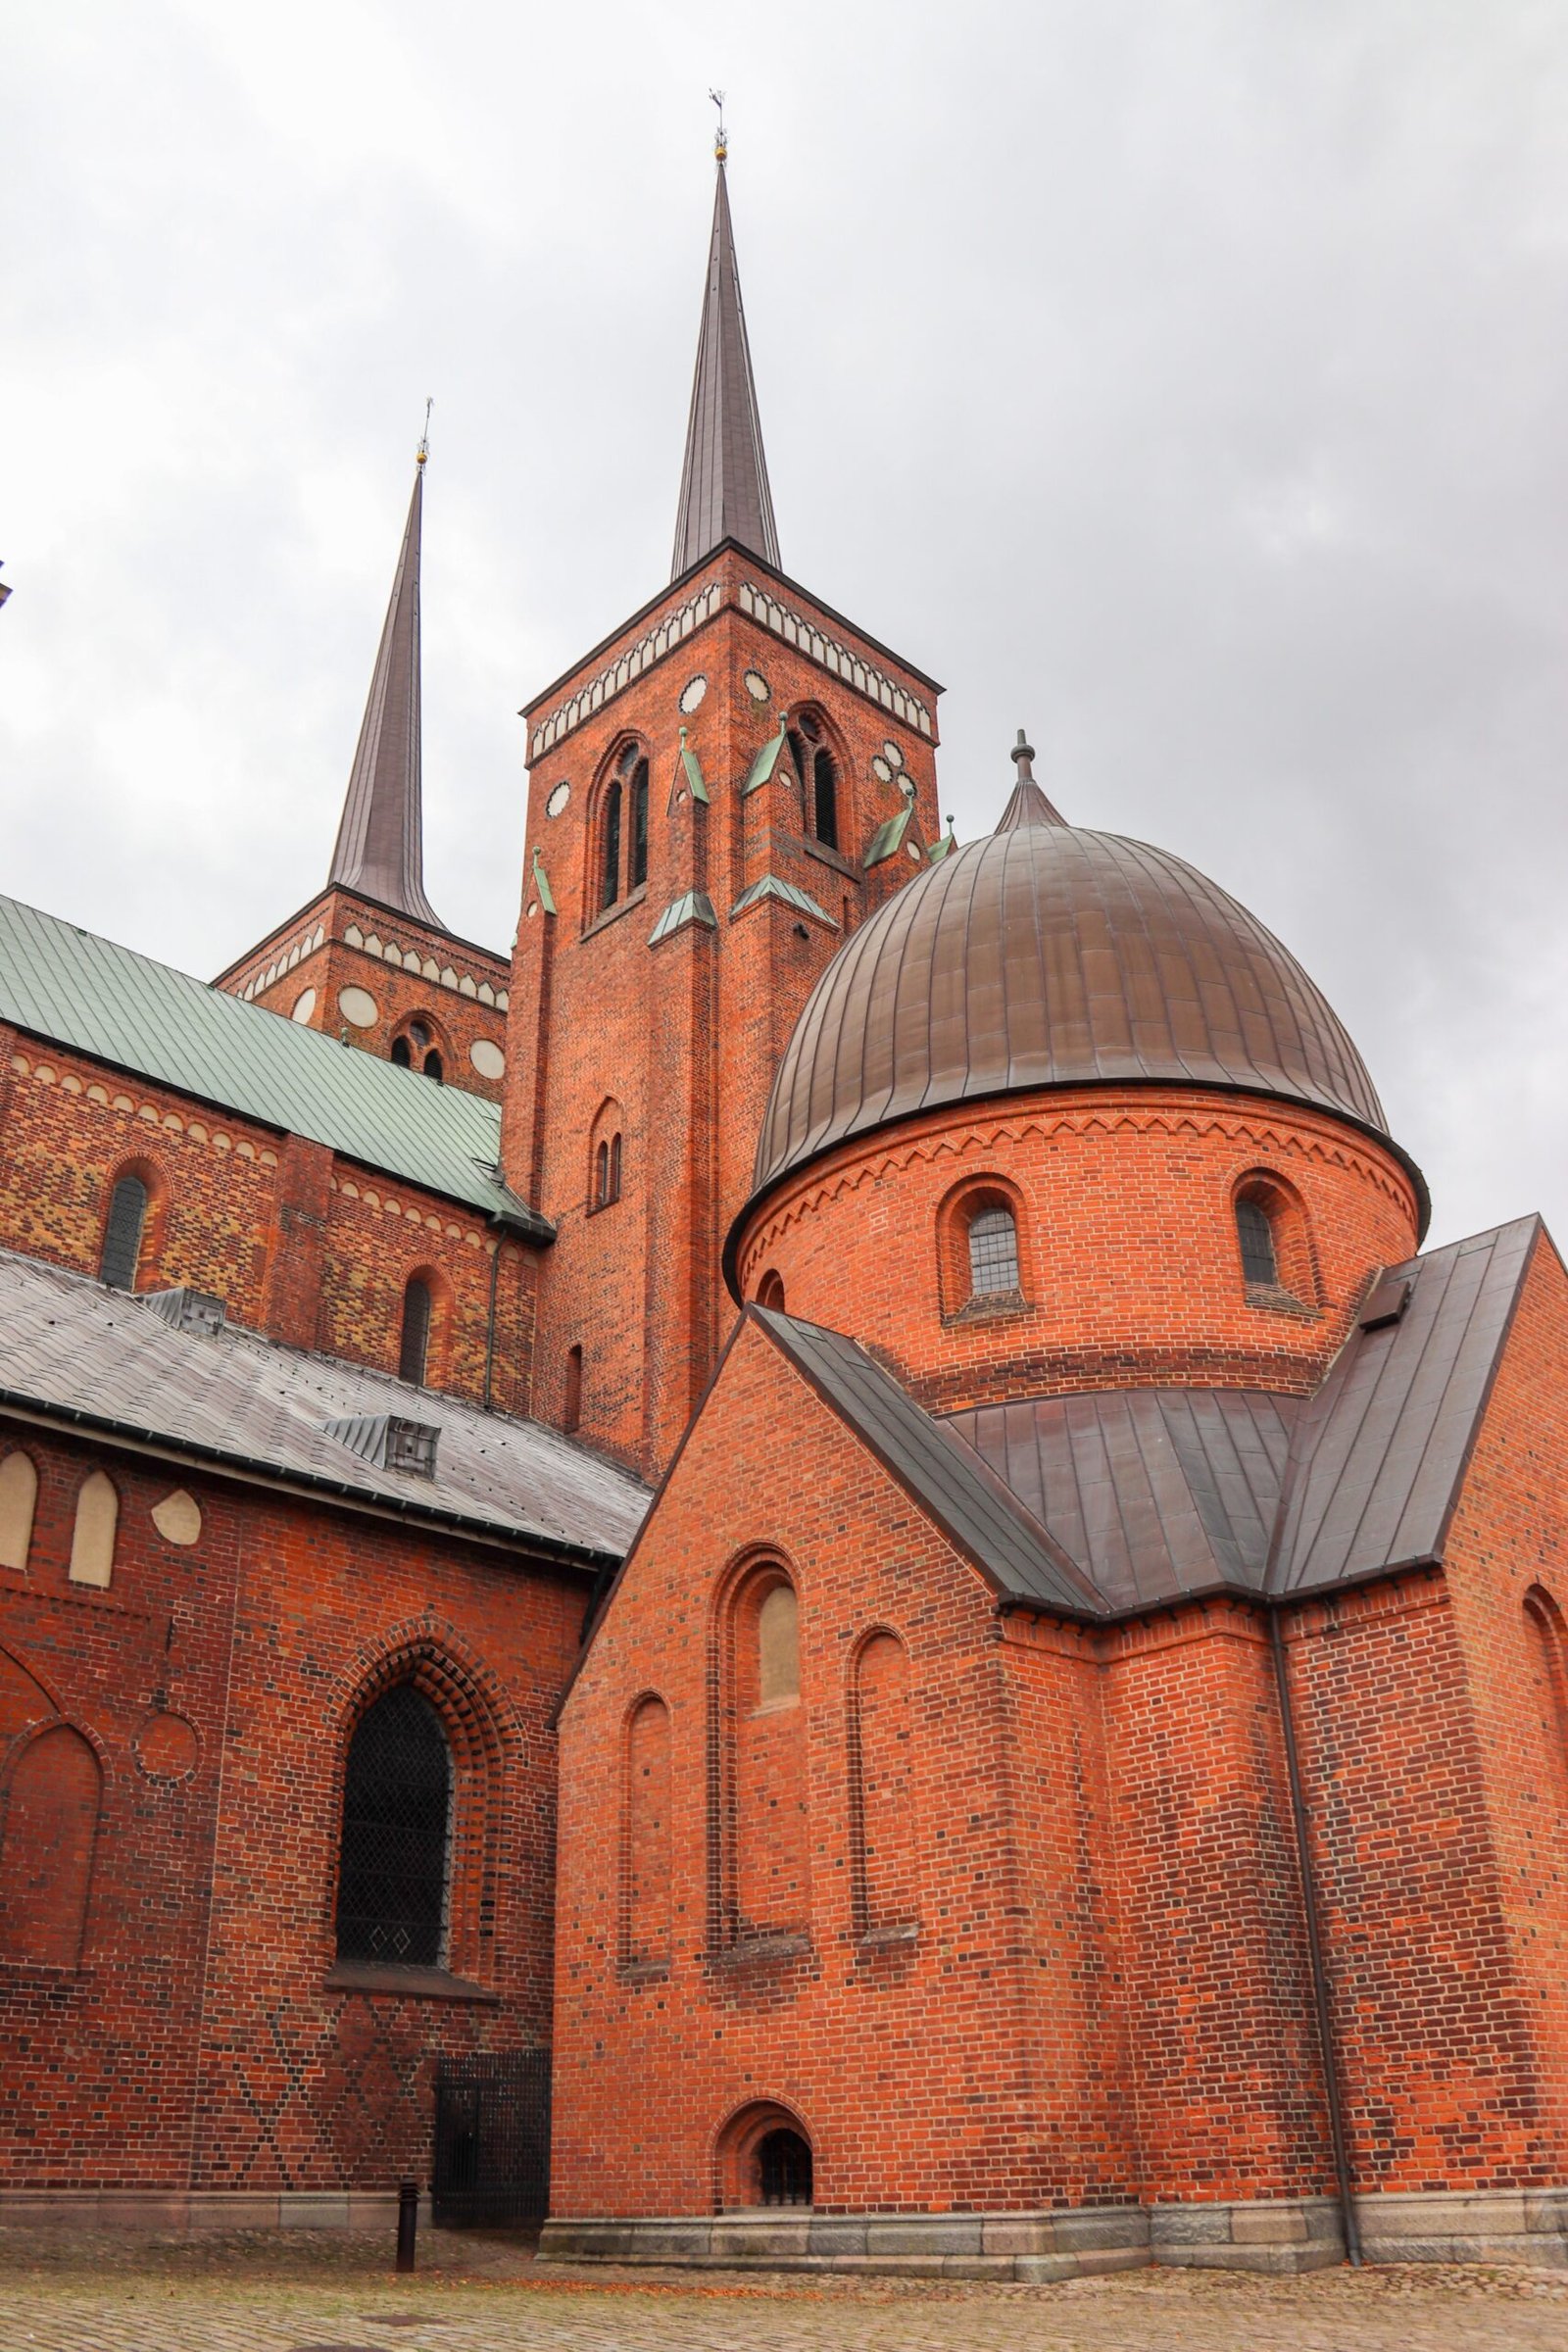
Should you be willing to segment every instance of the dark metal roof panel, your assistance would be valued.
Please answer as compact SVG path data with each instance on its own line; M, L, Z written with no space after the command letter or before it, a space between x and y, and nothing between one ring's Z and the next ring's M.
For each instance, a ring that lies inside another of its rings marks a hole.
M1398 1320L1353 1331L1317 1395L1302 1409L1296 1432L1269 1589L1279 1594L1315 1590L1393 1567L1438 1560L1541 1224L1533 1215L1386 1270L1412 1285L1409 1302Z
M500 1107L336 1041L13 900L0 898L0 1021L267 1125L319 1143L350 1158L489 1214L505 1216L544 1239L553 1229L493 1175L500 1152Z
M423 466L422 449L329 874L329 884L364 892L382 905L442 929L422 887L420 652L420 564Z
M0 1252L0 1401L27 1404L275 1475L351 1491L366 1501L460 1520L475 1530L616 1558L625 1551L647 1508L650 1494L638 1481L563 1435L342 1361L282 1347L231 1323L212 1337L175 1329L150 1301L13 1253ZM357 1457L324 1426L329 1422L380 1420L389 1415L437 1427L441 1433L433 1477L387 1469Z
M1290 953L1229 894L1170 854L1119 837L1037 819L967 845L908 883L846 943L809 997L776 1075L759 1144L753 1187L759 1191L844 1139L936 1105L1035 1087L1121 1081L1240 1088L1322 1107L1386 1137L1386 1117L1360 1057L1331 1007Z
M719 161L710 246L676 527L671 578L678 578L728 537L778 566L779 553L734 247L723 160Z
M1260 1590L1298 1400L1258 1392L1142 1390L1094 1392L970 1409L949 1418L1092 1583L1112 1612L1157 1605L1220 1586Z
M801 1374L955 1544L1004 1594L1080 1615L1100 1613L1100 1597L1004 1484L956 1431L930 1416L864 1350L840 1334L754 1305L747 1309Z

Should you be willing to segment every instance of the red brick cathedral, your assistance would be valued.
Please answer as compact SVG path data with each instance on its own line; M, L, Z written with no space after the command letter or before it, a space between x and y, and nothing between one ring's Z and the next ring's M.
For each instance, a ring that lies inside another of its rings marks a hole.
M449 932L424 894L420 843L419 577L423 452L326 886L209 986L10 900L0 909L0 2216L245 2226L373 2220L401 2175L434 2178L438 2213L544 2206L558 2254L903 2268L1035 2278L1154 2261L1295 2269L1343 2256L1568 2260L1568 1290L1536 1218L1422 1254L1427 1197L1345 1028L1289 952L1224 891L1166 850L1078 826L1046 796L1020 735L993 833L960 848L936 813L937 685L781 568L720 163L671 582L525 708L528 783L518 930L511 958Z

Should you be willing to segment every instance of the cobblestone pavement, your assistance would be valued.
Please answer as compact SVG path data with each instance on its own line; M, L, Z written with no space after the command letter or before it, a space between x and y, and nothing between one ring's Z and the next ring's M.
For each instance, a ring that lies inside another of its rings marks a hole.
M246 2241L51 2238L0 2230L0 2352L1568 2352L1568 2276L1476 2268L1339 2270L1287 2280L1159 2269L1046 2287L809 2278L537 2268L524 2247L426 2233L415 2280L389 2274L384 2243L334 2238Z

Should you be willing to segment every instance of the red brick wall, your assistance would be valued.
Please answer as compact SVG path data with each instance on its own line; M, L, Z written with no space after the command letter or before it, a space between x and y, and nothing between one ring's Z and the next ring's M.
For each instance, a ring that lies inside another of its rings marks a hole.
M554 1814L553 1706L575 1654L586 1588L581 1575L302 1504L8 1427L0 1446L22 1437L42 1477L27 1569L0 1572L0 1808L16 1797L15 1767L52 1723L71 1724L97 1756L103 1787L79 1966L67 1957L69 1904L44 1899L36 1873L0 1886L0 2182L32 2188L89 2184L220 2188L383 2186L428 2166L431 2069L439 2051L530 2046L549 2039ZM493 1995L488 2002L377 1995L330 1987L340 1783L348 1732L368 1690L413 1670L440 1708L459 1763L452 1965ZM100 1592L66 1578L76 1491L94 1465L108 1466L121 1495L113 1585ZM164 1542L151 1507L180 1485L199 1501L202 1533L188 1547ZM73 1787L68 1828L80 1833L81 1787Z
M1561 2151L1548 2132L1530 1996L1511 1946L1497 1840L1503 1815L1520 1797L1487 1788L1473 1687L1455 1610L1440 1576L1413 1576L1302 1610L1287 1636L1355 2180L1363 2190L1508 2186L1561 2177ZM1551 1903L1560 1934L1562 1893Z
M896 1366L927 1406L944 1411L1007 1396L1161 1382L1300 1391L1314 1386L1341 1344L1371 1269L1414 1250L1416 1211L1408 1181L1390 1154L1334 1119L1282 1104L1149 1089L1123 1095L1109 1089L1043 1093L991 1110L951 1107L839 1148L762 1202L746 1232L738 1262L743 1292L754 1297L767 1273L780 1275L789 1312L853 1334ZM944 1293L942 1228L956 1189L1000 1179L1017 1204L1022 1305L955 1315ZM1259 1303L1243 1282L1234 1216L1234 1189L1246 1173L1277 1167L1302 1203L1313 1270L1310 1298Z
M6 1055L11 1086L0 1100L0 1246L95 1275L113 1182L128 1167L141 1173L153 1192L136 1284L143 1290L186 1284L223 1298L234 1320L277 1338L397 1372L405 1284L415 1272L430 1272L437 1304L426 1385L482 1401L489 1359L492 1402L512 1412L530 1410L535 1250L497 1237L476 1212L267 1128L29 1039L17 1038ZM492 1262L499 1246L492 1346Z
M356 1048L389 1059L394 1037L414 1018L423 1021L441 1054L444 1082L494 1101L502 1099L503 1079L475 1066L471 1050L480 1040L504 1054L510 973L509 958L339 890L330 890L221 975L217 985L310 1027L346 1038ZM360 989L373 999L375 1017L366 1027L346 1018L339 1000L344 988Z
M563 2215L711 2211L724 2128L737 2109L770 2099L802 2118L813 2143L818 2206L841 2209L1028 2205L1104 2172L1063 2101L1064 2132L1039 2129L1043 2082L1034 2038L1046 1987L1019 1925L1023 1878L1011 1789L1006 1675L989 1592L752 1327L741 1334L563 1711L553 2201ZM766 1735L787 1724L803 1759L809 1887L808 1935L734 1937L715 1899L727 1836L776 1855L775 1808L725 1815L724 1657L737 1576L758 1556L784 1562L800 1593L801 1704L750 1720ZM652 1689L668 1704L674 1956L666 1972L630 1970L618 1960L616 1902L621 1828L607 1808L629 1705ZM889 1905L920 1921L917 1936L867 1936L853 1858L886 1809L887 1780L859 1828L852 1799L852 1699L862 1642L893 1632L907 1650L910 1735L897 1775L920 1833L889 1866L902 1881Z
M569 1348L583 1348L583 1433L651 1472L667 1461L716 1357L730 1318L717 1265L724 1230L749 1190L756 1136L776 1063L808 992L851 926L919 866L902 855L864 875L858 864L879 823L903 805L897 787L872 773L886 740L898 743L916 793L910 836L932 842L939 832L932 739L774 633L735 601L759 567L731 551L632 624L528 712L532 746L552 713L711 583L717 601L704 620L532 760L522 911L514 967L504 1155L509 1180L557 1223L561 1237L544 1269L539 1345L539 1409L559 1416ZM843 857L808 840L802 797L787 761L754 794L741 793L757 754L777 732L780 710L808 702L821 712L839 759ZM629 735L644 744L651 763L649 867L646 888L601 911L597 794ZM623 1197L612 1212L587 1213L588 1138L607 1099L624 1110ZM718 927L693 926L651 948L650 935L662 909L694 888L710 897ZM769 900L729 920L743 891L767 871L808 892L830 922ZM932 689L856 637L857 653L930 705ZM683 726L710 796L706 807L692 799L679 754ZM845 628L791 592L789 606L846 643ZM700 673L708 684L698 708L681 712L682 689ZM537 854L558 911L545 911L533 875ZM747 691L749 670L766 680L765 702ZM569 798L554 817L547 804L564 782Z

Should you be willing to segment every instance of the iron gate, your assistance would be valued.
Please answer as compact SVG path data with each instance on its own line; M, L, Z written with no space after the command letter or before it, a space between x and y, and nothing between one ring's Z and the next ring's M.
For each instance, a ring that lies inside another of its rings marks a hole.
M548 2049L496 2056L481 2055L440 2060L437 2070L431 2218L438 2227L492 2226L542 2218L549 2206L551 2057Z

